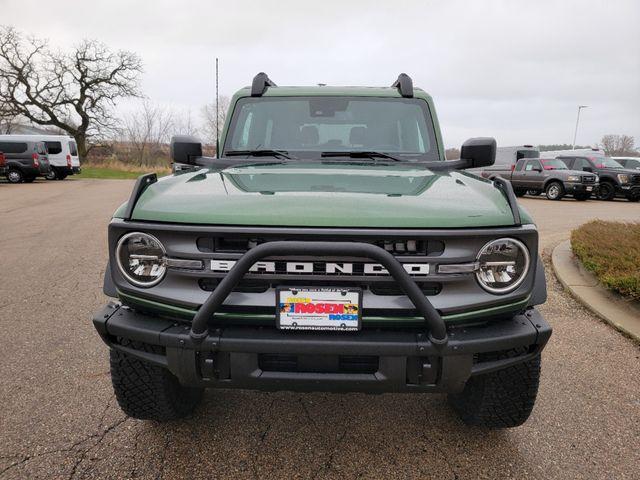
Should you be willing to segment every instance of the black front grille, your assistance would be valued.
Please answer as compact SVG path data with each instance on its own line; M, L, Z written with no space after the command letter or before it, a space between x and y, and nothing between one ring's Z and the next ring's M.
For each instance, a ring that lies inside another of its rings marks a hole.
M582 176L582 183L589 184L594 184L595 182L595 176Z
M259 280L249 280L245 279L240 281L238 286L233 290L237 292L250 293L262 293L266 291L270 288L270 284L271 283ZM201 289L210 292L214 291L219 283L220 279L202 278L198 282Z
M324 286L333 287L357 287L363 290L369 290L376 295L388 296L403 295L405 294L395 282L374 282L366 283L349 281L329 280L302 280L284 279L275 281L255 279L243 279L234 290L235 292L250 293L261 293L265 292L270 288L290 286L320 287ZM442 289L442 284L438 282L426 282L416 281L418 287L422 290L425 295L430 296L438 295ZM201 278L198 282L201 289L210 292L214 291L221 279L209 278Z
M196 239L196 244L199 251L205 253L244 253L253 248L263 243L270 241L280 241L293 240L290 238L279 237L269 238L261 238L245 236L225 236L223 237L200 237ZM395 255L402 256L415 256L419 255L440 256L444 251L444 242L436 240L401 239L362 240L357 239L353 241L363 241L366 243L374 244Z
M640 175L633 175L631 179L631 183L635 185L636 185L640 184Z
M379 367L379 357L375 356L353 355L330 356L328 355L296 355L274 354L258 354L258 366L262 371L281 372L322 373L331 373L372 374L378 371Z

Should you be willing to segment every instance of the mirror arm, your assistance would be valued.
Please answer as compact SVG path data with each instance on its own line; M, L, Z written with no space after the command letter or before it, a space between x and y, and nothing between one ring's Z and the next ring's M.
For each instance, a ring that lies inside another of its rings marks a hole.
M469 159L459 159L457 160L447 160L439 162L435 162L429 163L429 169L435 169L462 170L469 168L473 168L473 161Z

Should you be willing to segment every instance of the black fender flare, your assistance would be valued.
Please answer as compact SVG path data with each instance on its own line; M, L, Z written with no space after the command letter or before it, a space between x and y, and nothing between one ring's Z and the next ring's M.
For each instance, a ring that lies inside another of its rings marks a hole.
M537 258L534 280L534 284L529 302L529 306L539 305L545 303L547 299L547 291L545 273L544 265L539 255Z
M5 165L7 172L12 169L17 170L19 170L24 176L25 172L25 166L21 163L19 161L6 159L5 164Z
M103 293L107 296L114 298L117 298L117 292L115 283L112 276L111 269L110 261L108 261L105 271L104 275L103 284Z
M549 184L549 183L554 182L560 183L564 191L565 190L566 190L564 183L565 182L561 179L556 177L551 177L553 178L547 178L544 182L542 187L542 191L544 192Z

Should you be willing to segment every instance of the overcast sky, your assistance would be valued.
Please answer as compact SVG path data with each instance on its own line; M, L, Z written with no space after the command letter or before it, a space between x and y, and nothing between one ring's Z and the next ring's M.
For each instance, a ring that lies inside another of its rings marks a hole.
M254 73L265 70L276 83L284 85L390 85L401 71L412 75L415 84L434 96L446 145L452 148L472 136L495 136L500 145L562 143L572 142L578 103L591 106L582 113L577 143L594 145L606 133L632 134L640 145L640 0L533 1L529 0L464 1L277 1L129 1L0 0L0 23L12 25L25 32L48 38L53 45L68 47L81 38L97 38L115 49L135 50L144 60L143 90L150 100L197 114L202 105L212 100L214 93L213 59L218 55L221 63L220 93L230 95L239 88L249 84Z

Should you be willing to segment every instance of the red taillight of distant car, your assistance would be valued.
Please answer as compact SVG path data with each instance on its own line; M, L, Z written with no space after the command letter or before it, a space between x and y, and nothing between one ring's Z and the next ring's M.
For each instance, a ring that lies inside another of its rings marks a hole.
M32 154L33 164L35 167L39 167L40 163L39 162L39 155L36 153Z
M0 152L0 167L4 167L6 164L6 162L4 154Z
M67 165L70 169L72 165L71 157L68 153L66 157Z

